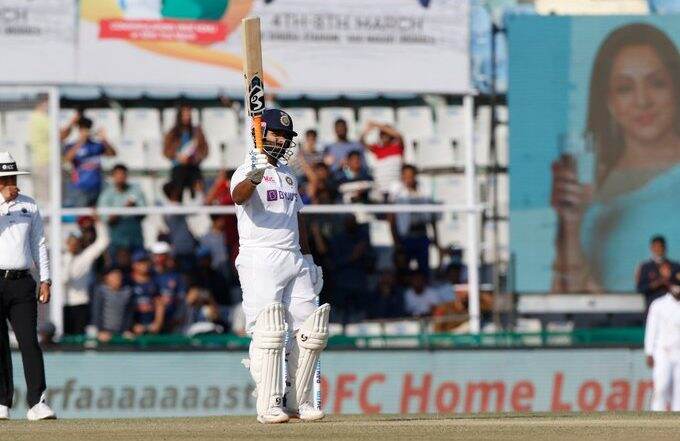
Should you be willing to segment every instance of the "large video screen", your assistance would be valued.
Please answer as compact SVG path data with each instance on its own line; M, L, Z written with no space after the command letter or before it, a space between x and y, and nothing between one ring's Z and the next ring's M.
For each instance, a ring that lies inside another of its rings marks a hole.
M516 289L522 292L634 292L635 272L639 263L649 258L650 237L661 234L668 242L669 258L680 257L680 162L680 54L680 16L645 17L548 17L518 16L509 20L510 85L509 92L511 164L511 245L516 261Z

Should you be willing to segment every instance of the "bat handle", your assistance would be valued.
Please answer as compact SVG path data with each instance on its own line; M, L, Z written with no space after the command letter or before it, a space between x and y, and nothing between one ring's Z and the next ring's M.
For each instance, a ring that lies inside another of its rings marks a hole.
M261 115L254 116L252 121L254 132L255 141L255 145L259 152L263 153L264 146L263 145L263 136L261 123L262 119Z

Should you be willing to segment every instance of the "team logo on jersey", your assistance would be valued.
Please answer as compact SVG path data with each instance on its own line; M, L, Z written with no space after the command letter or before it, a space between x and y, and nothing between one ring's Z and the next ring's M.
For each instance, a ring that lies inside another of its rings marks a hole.
M293 185L293 181L291 177L290 176L286 176L285 178L286 182L290 185Z
M282 114L282 117L281 115L280 120L281 124L287 127L289 126L291 121L290 120L289 116L286 114Z
M276 190L268 190L267 193L267 201L276 201L278 198L278 191Z

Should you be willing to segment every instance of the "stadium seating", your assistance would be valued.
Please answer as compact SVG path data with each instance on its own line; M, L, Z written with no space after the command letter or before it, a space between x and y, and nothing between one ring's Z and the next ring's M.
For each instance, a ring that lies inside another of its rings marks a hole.
M490 164L489 151L491 120L491 106L479 106L477 110L477 114L475 118L474 131L475 160L475 164L485 166Z
M350 336L381 336L383 333L382 324L378 323L368 322L363 322L361 323L357 323L347 324L345 327L345 335Z
M348 137L353 140L357 134L355 117L353 108L347 107L326 107L319 110L319 137L322 145L336 140L334 129L334 124L337 119L342 118L347 122L348 130Z
M464 165L463 156L463 146L456 140L451 138L439 136L430 136L432 137L418 139L414 147L415 162L419 169L429 169L446 168Z
M374 106L359 107L358 116L357 135L361 133L365 129L366 125L369 121L373 121L384 124L395 125L396 118L394 109L390 107Z
M241 138L238 116L233 109L221 107L211 107L202 110L202 126L209 145L209 154L203 164L204 167L210 169L216 169L224 167L226 162L225 153L226 147L231 147L238 144Z
M24 164L24 167L30 168L30 152L28 144L29 136L29 124L32 110L16 110L5 112L5 135L3 143L6 150L10 152L15 160L20 164Z
M148 108L129 108L124 111L123 120L123 136L116 160L127 164L130 169L137 170L149 169L154 170L169 170L170 162L162 154L162 138L160 122L160 115L158 109Z

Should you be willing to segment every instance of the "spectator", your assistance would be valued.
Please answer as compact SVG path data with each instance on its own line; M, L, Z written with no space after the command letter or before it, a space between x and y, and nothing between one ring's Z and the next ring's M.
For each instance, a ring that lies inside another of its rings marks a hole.
M132 330L134 334L139 335L147 333L158 334L161 330L165 321L164 319L165 307L160 297L157 285L154 283L151 272L151 264L148 255L145 250L138 250L133 254L132 259L131 287L132 291L133 317L133 323Z
M50 121L48 113L48 106L49 102L47 94L40 94L38 103L31 114L29 121L28 133L31 156L31 165L34 197L40 206L45 207L49 207L50 199L50 175L49 171L50 157Z
M195 191L203 187L203 179L199 164L208 156L208 145L201 127L192 123L192 108L186 104L177 108L175 124L165 137L164 142L164 155L172 161L171 181L180 188L181 195L187 187L191 192L193 198Z
M355 203L360 202L367 203L369 192L372 187L372 181L373 179L366 169L362 165L361 153L358 151L351 151L346 158L345 165L335 173L335 178L338 183L339 189L345 203Z
M404 252L409 262L413 260L417 261L419 270L429 276L430 271L429 258L429 248L432 242L440 252L440 261L442 249L439 245L436 224L437 216L433 213L404 212L388 215L393 241L396 248ZM424 204L433 203L432 199L424 194L417 180L417 169L411 165L403 165L401 175L401 182L395 184L390 194L390 201L397 204ZM433 239L430 240L427 229L430 225Z
M65 293L63 312L64 328L64 335L78 335L83 334L89 322L90 302L89 292L94 283L94 275L93 266L96 260L107 248L109 244L109 237L107 229L101 222L96 222L97 238L90 246L84 247L82 241L82 234L78 231L71 233L67 240L67 250L62 257L62 270Z
M124 279L123 270L115 265L106 269L103 279L103 283L97 286L94 292L92 304L92 319L91 323L96 329L97 339L101 342L105 343L111 340L112 336L123 334L128 335L132 325L133 314L132 295L132 291L130 287L124 284Z
M213 269L221 273L227 279L229 279L229 262L227 248L225 241L226 216L222 215L211 215L211 228L200 240L200 246L210 250L211 258L211 265Z
M164 317L163 332L173 332L179 323L181 318L179 313L186 294L186 284L183 275L176 271L172 265L171 248L167 242L156 242L151 246L152 262L153 280L159 290L161 301L165 310Z
M333 306L333 313L339 322L346 323L362 320L365 313L365 291L368 283L367 274L372 271L374 260L373 251L371 247L367 225L358 224L354 215L346 215L344 219L344 229L330 238L328 249L331 265L331 271L327 273L332 284L332 297L330 302Z
M363 152L363 146L360 142L349 141L347 134L348 130L346 121L340 118L335 121L334 128L337 140L333 143L327 145L324 150L324 161L330 168L334 172L344 166L347 155L352 151ZM366 163L361 152L362 165Z
M440 297L435 289L429 286L427 282L427 276L425 272L421 271L413 271L410 278L411 285L405 294L405 308L408 313L417 317L431 315L433 310L440 302Z
M125 165L117 164L112 168L112 183L99 196L98 207L141 207L146 205L144 196L138 185L128 183L128 170ZM130 216L112 215L110 216L102 216L103 220L108 223L110 229L111 245L111 255L115 255L118 248L126 248L131 251L142 249L144 244L141 222L144 216Z
M97 237L96 229L96 225L95 218L91 216L79 216L77 219L78 228L82 236L81 239L83 248L86 248L93 243L94 243Z
M190 278L190 285L200 287L206 289L215 301L221 306L230 306L232 301L226 278L219 272L213 269L212 265L211 250L206 247L199 247L196 254L197 266L192 272Z
M230 182L235 170L224 170L219 172L212 186L205 197L205 205L215 204L219 205L232 206L234 205L230 190ZM235 273L235 260L238 255L239 245L239 240L236 215L234 214L224 215L225 221L224 233L225 235L225 242L228 249L232 272Z
M313 204L331 204L336 202L338 194L337 183L328 166L324 163L318 163L311 167L307 180L308 182L306 190L308 196Z
M313 129L310 129L305 132L305 138L304 142L297 152L291 165L298 177L299 182L307 176L306 169L309 167L313 167L315 164L323 162L323 153L317 150L317 131Z
M189 289L184 304L182 322L182 330L183 334L190 336L202 334L218 333L222 333L224 329L220 322L219 310L209 292L204 287L193 285Z
M645 295L647 309L654 300L666 294L669 290L672 275L680 271L680 266L677 262L669 260L666 256L666 241L664 237L656 235L650 241L650 250L652 255L650 259L640 264L637 269L636 274L636 281L637 291Z
M190 230L186 219L186 215L182 214L167 214L162 216L168 229L168 233L174 256L179 266L180 271L186 272L191 270L194 265L194 252L196 244L196 240ZM168 201L168 206L174 207L181 206L181 198L182 190L180 186L174 182L170 181L163 186L163 191Z
M373 167L373 172L375 179L376 190L380 194L382 202L388 199L390 189L395 183L399 182L404 150L403 140L401 133L391 126L386 124L381 124L370 120L361 136L360 140L375 157L376 161ZM379 130L379 142L375 144L367 144L366 137L369 132L375 129Z
M396 280L392 271L383 271L380 275L375 292L371 295L368 307L368 315L370 319L389 319L398 318L406 316L404 305L404 291L396 284Z
M97 134L99 141L95 141L91 136L92 120L85 117L80 117L77 122L78 132L78 140L73 143L66 145L65 150L64 160L72 166L71 179L64 203L66 207L88 207L96 205L102 186L101 156L115 156L116 152L107 139L104 130L100 129Z

